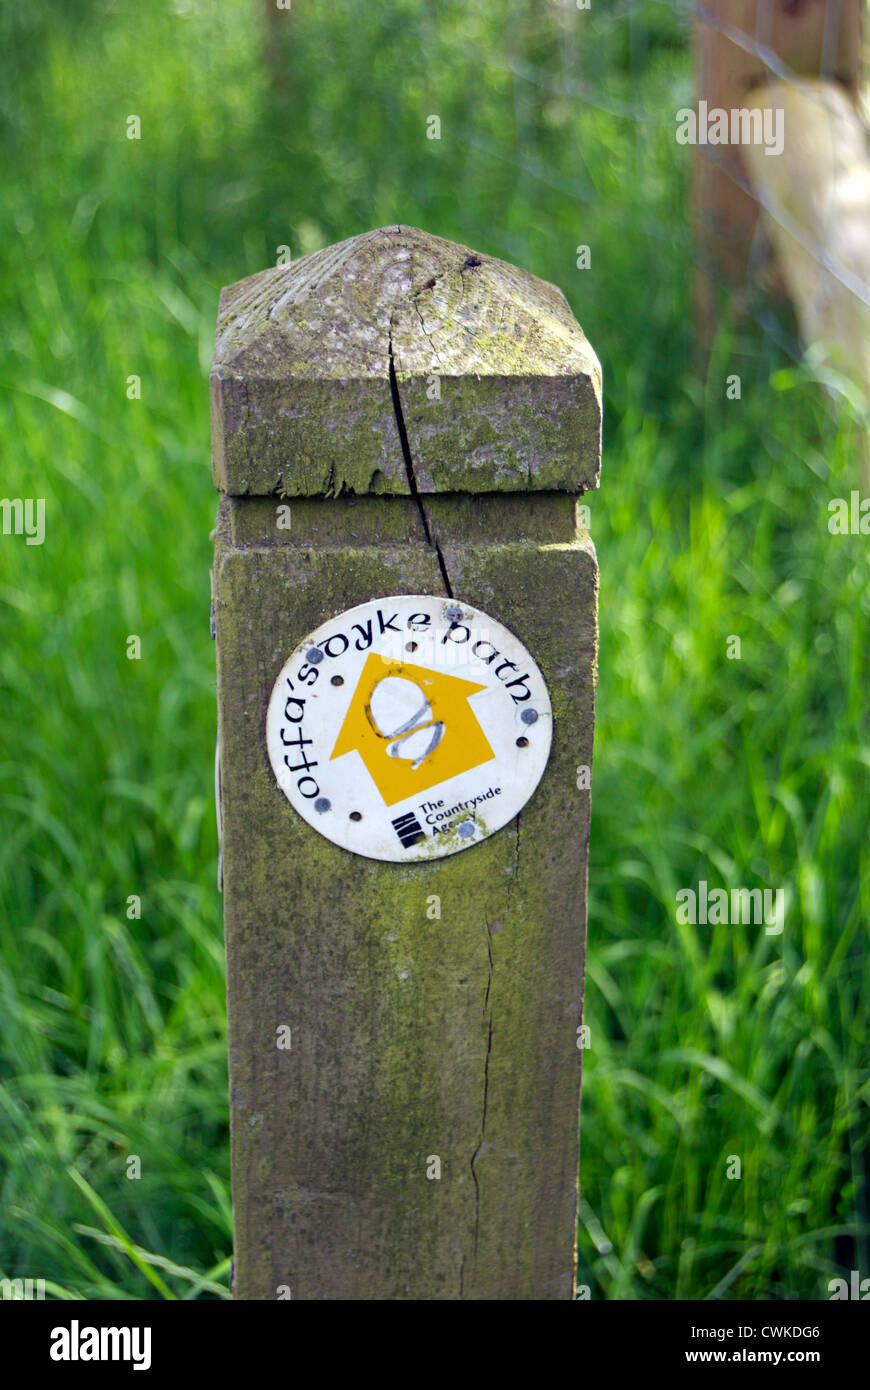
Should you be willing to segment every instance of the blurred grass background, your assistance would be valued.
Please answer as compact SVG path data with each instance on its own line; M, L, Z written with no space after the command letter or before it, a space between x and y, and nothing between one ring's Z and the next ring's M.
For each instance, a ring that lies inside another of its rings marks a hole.
M212 786L215 709L208 578L215 499L210 475L207 380L219 287L275 263L284 244L295 257L375 226L404 221L521 265L561 285L605 367L606 417L602 490L588 498L601 568L601 646L591 862L579 1274L594 1298L826 1298L828 1278L870 1268L868 1000L870 738L867 717L870 562L866 537L829 535L827 502L856 486L850 432L794 357L790 333L751 327L739 343L720 337L706 383L692 378L686 150L674 142L674 111L692 99L686 11L678 5L600 1L588 13L542 0L446 0L429 8L403 0L296 0L288 13L261 3L35 1L0 10L0 96L6 220L0 286L0 439L3 496L46 497L46 544L0 537L2 748L0 767L0 1276L46 1278L50 1297L224 1297L231 1244L223 954ZM674 893L705 878L712 885L787 888L784 935L739 926L677 926ZM742 373L741 401L725 400L725 376ZM128 634L141 636L142 660L126 660ZM441 141L426 140L428 115L441 116ZM742 660L726 660L728 636L741 636ZM577 245L591 246L591 269L576 269ZM127 1156L141 1156L141 1180L126 1178ZM141 117L141 140L126 139L128 115ZM726 1179L727 1156L741 1157L742 1178ZM141 377L141 401L126 398L131 374Z

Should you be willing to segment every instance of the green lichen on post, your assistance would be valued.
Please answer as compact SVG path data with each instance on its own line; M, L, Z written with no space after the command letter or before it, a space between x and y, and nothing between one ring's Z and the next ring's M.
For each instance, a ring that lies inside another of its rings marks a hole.
M588 794L575 789L575 763L590 760L595 625L588 607L596 578L589 546L566 546L555 553L534 543L466 546L454 574L463 598L483 607L498 592L498 613L518 632L540 632L533 643L556 711L553 752L539 792L513 825L470 851L420 866L384 865L349 855L304 825L277 789L261 744L261 712L282 661L299 637L362 593L437 592L440 576L430 549L412 541L403 546L309 552L303 547L236 550L224 526L216 560L215 584L220 663L226 922L229 959L234 1178L245 1236L236 1242L236 1296L272 1297L278 1284L290 1282L295 1296L417 1298L569 1296L573 1256L579 1054L576 1044L582 986L582 865L588 828ZM298 1071L284 1078L275 1065L274 1025L293 1019ZM343 1240L358 1251L361 1231L373 1252L357 1270L338 1254ZM505 1229L535 1233L504 1253ZM424 1177L430 1154L444 1165L438 1184ZM433 893L442 899L440 920L426 919L426 904ZM275 1269L274 1251L292 1251L292 1268Z
M600 451L601 393L599 364L560 291L516 267L411 228L390 226L246 279L222 292L212 379L214 466L217 486L232 494L326 495L411 492L393 408L393 388L397 388L408 425L416 487L421 493L556 489L575 492L597 486Z

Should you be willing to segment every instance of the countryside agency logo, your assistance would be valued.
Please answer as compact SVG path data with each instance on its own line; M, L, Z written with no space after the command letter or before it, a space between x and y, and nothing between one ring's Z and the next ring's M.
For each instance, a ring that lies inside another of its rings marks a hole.
M374 859L402 862L442 857L472 846L509 823L531 796L546 766L551 742L552 709L542 674L526 649L507 628L470 606L430 596L400 596L370 601L335 617L302 642L280 671L271 695L266 720L267 751L279 785L295 809L314 828L341 847Z

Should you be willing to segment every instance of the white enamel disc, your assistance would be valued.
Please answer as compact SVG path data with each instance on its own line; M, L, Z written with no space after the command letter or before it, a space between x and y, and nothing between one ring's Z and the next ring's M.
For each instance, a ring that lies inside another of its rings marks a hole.
M316 830L344 849L375 859L399 862L424 861L468 849L509 823L531 797L547 764L552 736L552 709L541 671L522 643L501 623L461 601L430 596L408 595L373 600L336 615L300 643L278 674L268 706L266 729L268 755L279 786L298 813Z

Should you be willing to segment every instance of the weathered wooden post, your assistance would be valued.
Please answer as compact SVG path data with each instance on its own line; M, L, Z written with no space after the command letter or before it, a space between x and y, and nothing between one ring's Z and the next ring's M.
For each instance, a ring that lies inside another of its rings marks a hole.
M223 290L212 379L214 475L221 492L213 583L217 652L235 1234L233 1293L237 1299L571 1298L575 1264L582 1005L596 642L597 565L590 538L576 526L575 498L599 481L601 368L560 291L521 270L409 227L378 229Z

